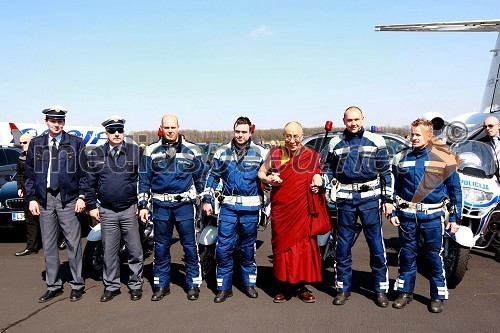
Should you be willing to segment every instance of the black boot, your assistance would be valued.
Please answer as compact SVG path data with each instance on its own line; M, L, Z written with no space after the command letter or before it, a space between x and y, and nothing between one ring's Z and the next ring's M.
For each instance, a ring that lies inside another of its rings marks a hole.
M228 298L233 296L232 288L227 290L219 290L217 294L214 299L215 304L216 303L220 303L223 302Z
M168 287L157 287L154 291L154 292L151 298L151 301L160 301L165 296L169 294L170 294L170 288Z
M403 293L398 296L398 297L393 303L392 307L398 309L402 309L409 303L413 300L413 294L411 293Z
M336 305L344 305L346 301L347 300L348 300L351 295L351 292L338 292L333 301L333 304Z
M429 307L430 312L435 313L440 313L443 311L444 305L443 300L439 299L431 299L431 301Z

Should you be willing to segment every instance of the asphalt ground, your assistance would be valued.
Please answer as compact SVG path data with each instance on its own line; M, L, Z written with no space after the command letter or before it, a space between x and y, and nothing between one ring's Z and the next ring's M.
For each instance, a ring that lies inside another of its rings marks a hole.
M149 301L152 294L152 254L146 258L144 273L145 279L143 299L131 302L124 283L121 289L122 293L109 302L101 303L99 299L103 291L102 281L86 279L86 292L79 302L69 302L70 287L66 282L64 294L40 305L36 299L45 292L43 250L38 253L23 257L15 257L14 253L24 248L23 237L5 230L0 230L0 332L162 332L166 331L209 332L334 332L498 332L500 325L500 264L493 260L493 254L488 251L472 251L468 270L461 284L450 292L450 299L446 301L443 313L434 315L428 311L429 293L429 283L420 273L417 277L414 301L401 310L377 307L372 298L368 248L362 235L353 248L353 295L343 307L331 304L335 293L333 287L334 274L332 268L327 268L324 275L324 283L309 287L318 300L312 304L305 304L296 297L283 304L275 304L271 301L275 291L272 275L271 249L270 242L271 232L270 228L258 234L259 246L256 259L258 267L257 289L259 293L259 299L248 299L238 287L239 278L235 276L234 296L223 303L215 304L213 300L216 290L214 279L202 282L200 300L188 301L184 289L184 274L181 245L177 242L172 247L172 277L171 294L158 302ZM388 258L391 289L397 274L397 230L385 221L383 226ZM63 278L67 280L70 274L65 251L61 251L62 271ZM398 296L392 289L388 296L391 302Z

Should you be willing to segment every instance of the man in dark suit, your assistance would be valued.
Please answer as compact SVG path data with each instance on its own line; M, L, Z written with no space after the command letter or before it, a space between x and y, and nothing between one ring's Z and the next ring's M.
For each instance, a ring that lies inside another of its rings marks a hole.
M120 266L119 249L122 236L128 251L128 265L130 270L128 284L130 291L130 298L134 301L142 298L142 290L143 254L137 216L137 188L139 157L139 146L124 142L124 127L125 119L115 114L101 124L105 127L108 141L103 145L96 148L88 155L89 171L87 175L88 186L84 195L90 216L101 224L102 241L104 250L103 282L106 288L100 299L101 303L109 301L116 295L120 294ZM100 202L98 207L96 201Z
M39 216L41 233L45 256L47 291L37 301L41 303L49 301L63 292L62 280L59 276L60 264L58 246L59 229L61 229L67 242L68 260L72 278L70 282L71 288L70 301L74 302L80 300L84 291L84 281L82 277L82 253L81 230L80 224L76 214L85 210L84 191L86 184L86 176L84 170L87 164L86 157L84 150L85 144L81 138L68 134L64 130L66 110L63 106L55 105L42 111L45 116L45 122L48 128L48 132L33 139L30 143L25 164L26 190L26 195L29 201L29 210L35 216Z
M489 116L484 120L483 125L486 135L481 141L485 142L491 145L495 152L495 161L497 168L496 173L498 177L499 172L500 158L500 138L499 134L500 130L500 123L498 118L494 116ZM500 232L497 232L496 236L492 242L492 246L495 253L495 261L500 262Z

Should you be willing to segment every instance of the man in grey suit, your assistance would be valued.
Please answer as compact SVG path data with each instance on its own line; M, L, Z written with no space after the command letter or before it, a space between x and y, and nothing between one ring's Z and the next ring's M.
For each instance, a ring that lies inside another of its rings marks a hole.
M71 287L70 302L81 300L85 287L82 275L82 256L81 227L76 214L83 212L85 208L84 191L86 184L86 177L84 169L87 163L84 151L85 144L81 138L69 134L64 131L66 109L59 105L55 105L42 111L46 118L45 122L48 128L48 132L31 140L27 153L25 165L25 185L26 195L29 201L29 210L35 216L39 216L39 220L46 264L46 277L47 291L37 300L41 303L49 301L63 292L62 281L59 275L60 264L58 246L59 229L61 229L67 242L68 260L72 278L70 282Z

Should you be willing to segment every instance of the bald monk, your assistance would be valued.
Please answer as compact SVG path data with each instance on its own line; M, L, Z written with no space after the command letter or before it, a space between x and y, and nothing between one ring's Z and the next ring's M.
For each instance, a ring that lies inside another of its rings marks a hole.
M313 175L319 173L319 156L317 152L302 145L303 133L302 126L297 122L290 122L285 126L283 135L285 140L284 146L272 147L258 174L261 181L272 186L271 197L272 243L273 253L273 274L278 281L279 289L273 300L276 303L282 303L296 295L303 301L307 303L315 303L315 298L305 286L306 283L321 282L321 258L316 236L311 234L311 223L321 220L329 222L324 192L320 191L321 181L320 177L313 180Z

